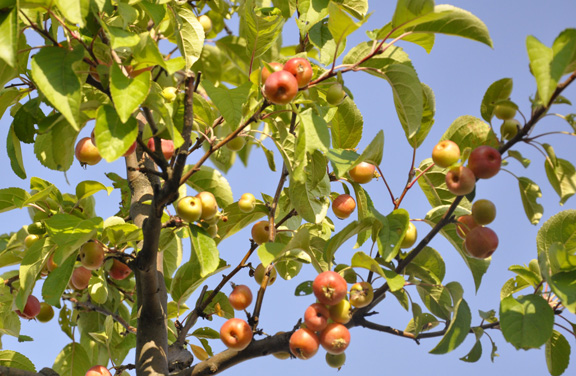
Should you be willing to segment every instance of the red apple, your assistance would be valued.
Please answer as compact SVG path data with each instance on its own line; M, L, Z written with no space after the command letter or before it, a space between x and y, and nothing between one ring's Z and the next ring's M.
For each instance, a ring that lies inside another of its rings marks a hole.
M468 160L468 166L477 178L486 179L493 177L498 173L501 167L501 155L498 150L490 146L483 145L476 148L472 151Z
M464 216L460 216L457 220L456 227L457 234L460 238L465 239L466 235L474 228L479 226L478 225L472 216L473 215L462 215Z
M465 248L469 255L476 258L484 259L490 257L496 249L499 242L496 233L488 227L480 227L480 226L471 230L467 235L465 239Z
M296 57L289 60L285 63L283 68L284 70L293 74L296 79L298 84L298 88L302 88L307 86L311 79L313 74L313 71L309 61L306 58Z
M117 259L113 259L113 262L111 268L110 266L109 274L112 279L118 280L122 280L126 278L131 274L131 270L130 267L121 261Z
M36 297L32 295L29 295L23 311L17 310L15 311L17 315L23 318L30 320L34 318L39 314L41 310L41 306L40 303Z
M365 184L369 182L373 179L376 167L372 164L366 162L362 162L348 171L353 181L360 184Z
M162 153L164 156L165 160L170 160L174 154L174 145L172 140L169 140L161 139L161 145ZM155 143L153 138L149 138L147 145L149 149L153 152L155 151Z
M335 215L340 219L345 219L349 217L356 207L356 203L353 197L347 194L341 194L333 201L332 205L332 209Z
M295 77L291 73L284 70L281 70L276 72L271 73L264 83L263 94L270 103L283 105L289 103L294 99L298 92L298 83Z
M270 71L266 65L264 65L261 71L261 78L262 82L266 82L267 78L269 77L271 73L278 71L283 70L283 64L278 62L267 63L272 68L272 72Z
M77 142L75 149L75 155L77 160L83 165L94 165L101 161L102 158L96 146L92 142L90 137L84 137Z
M231 318L223 324L220 330L220 337L222 341L229 349L239 351L245 349L251 342L253 335L252 330L247 322L238 318Z
M77 290L83 290L88 287L91 275L91 271L87 269L82 266L75 268L73 272L69 283L70 283L71 287Z
M85 376L111 376L111 374L107 368L103 366L99 365L97 365L92 367L86 372Z
M474 190L476 178L472 170L464 166L458 166L458 167L450 169L446 175L445 179L448 190L453 194L459 196L466 195L470 193Z

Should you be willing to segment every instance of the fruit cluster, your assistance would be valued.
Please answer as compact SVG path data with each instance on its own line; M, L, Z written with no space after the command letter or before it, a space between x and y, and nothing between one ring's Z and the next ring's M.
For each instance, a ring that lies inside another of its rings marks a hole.
M194 222L198 222L208 233L213 238L217 236L218 230L217 223L221 218L215 196L211 192L203 191L194 196L187 196L180 199L176 205L176 211L178 216L183 220L190 223Z
M298 89L306 87L310 82L313 75L313 70L310 63L306 58L296 57L289 60L284 64L276 62L268 64L261 69L261 78L264 83L263 90L264 96L270 103L284 105L290 103L298 93Z
M308 359L314 356L321 345L327 352L326 362L331 366L337 368L342 366L345 360L345 352L350 342L350 334L345 325L352 319L353 307L358 308L365 307L371 303L374 295L372 285L367 282L358 282L351 287L348 301L347 297L347 282L339 273L332 271L325 271L317 276L313 282L312 287L314 294L318 301L307 308L304 314L304 326L293 333L289 343L291 354L300 359Z
M501 155L499 151L492 147L485 145L475 148L470 154L467 167L456 164L460 158L460 147L454 142L446 139L435 146L432 153L432 159L437 166L450 169L446 175L446 182L448 190L455 195L466 195L472 192L475 187L476 179L488 179L494 176L499 172L501 165ZM483 226L490 223L495 219L496 213L495 205L490 200L482 199L474 202L472 206L472 214L457 218L457 233L464 241L464 247L470 256L483 259L491 256L498 246L498 238L495 232L489 228Z
M96 165L103 159L97 147L94 132L92 131L91 136L82 138L78 141L75 147L75 158L83 165ZM172 140L161 139L161 144L162 152L166 160L170 160L174 154L174 145ZM131 154L136 150L137 142L135 141L123 155L125 157ZM148 147L153 153L155 150L155 143L153 138L149 138L147 145Z

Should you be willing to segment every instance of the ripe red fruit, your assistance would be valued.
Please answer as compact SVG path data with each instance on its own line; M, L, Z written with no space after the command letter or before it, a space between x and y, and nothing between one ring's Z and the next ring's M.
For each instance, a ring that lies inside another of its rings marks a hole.
M319 339L322 346L328 353L335 354L340 354L344 352L348 346L350 342L350 334L347 328L343 325L339 323L332 323L327 326L320 334Z
M454 142L450 140L445 140L438 143L433 149L432 154L432 158L435 164L439 167L444 168L448 167L452 165L458 161L460 157L460 149L458 145Z
M79 253L80 261L85 268L89 270L96 270L100 268L103 264L105 255L104 248L100 243L94 242L86 242L80 249Z
M496 215L496 208L494 204L489 200L485 199L481 199L474 202L471 209L472 214L471 214L477 224L482 225L486 225L490 223L495 219Z
M458 168L450 169L446 175L446 184L449 191L453 194L458 196L470 194L474 190L475 184L475 176L471 169L464 166L459 166Z
M83 165L94 165L98 163L102 158L97 148L93 143L90 137L84 137L77 142L75 149L75 156L78 161Z
M472 216L473 215L462 215L464 216L460 216L457 220L456 228L457 234L460 238L465 239L467 235L473 228L478 227L478 225Z
M174 154L174 145L172 140L169 140L161 139L161 146L162 152L166 160L170 160ZM147 143L147 147L153 152L155 151L155 145L154 138L150 138Z
M339 303L347 294L347 284L344 278L340 274L333 271L326 271L319 274L315 279L312 285L314 294L321 303L328 305L334 305Z
M113 263L111 267L110 266L109 274L112 279L118 280L122 280L126 278L131 274L131 270L129 266L117 259L113 259Z
M23 318L30 320L34 318L40 313L41 307L39 300L34 296L33 295L29 295L23 311L17 310L15 311L17 315Z
M111 376L111 374L107 368L103 366L99 365L97 365L92 367L86 372L85 376Z
M261 71L261 78L262 82L266 82L267 78L271 75L271 73L283 70L284 65L282 63L276 62L268 63L268 65L272 68L272 72L269 70L267 66L264 66Z
M282 70L271 73L264 83L263 92L264 95L269 102L282 105L290 103L294 99L298 92L298 83L295 77L291 73L284 70Z
M348 194L341 194L333 201L332 205L332 209L335 215L340 219L345 219L349 217L351 213L356 209L356 203L353 197Z
M249 287L245 285L236 285L233 290L230 294L228 298L230 303L235 310L243 310L247 308L251 304L253 297L252 293Z
M350 169L349 173L353 181L360 184L364 184L370 182L373 178L376 167L372 164L366 162L362 162Z
M480 227L480 226L471 230L466 237L464 242L466 250L470 256L477 258L484 259L490 257L496 249L499 242L496 233L488 227Z
M305 360L310 358L314 356L317 352L319 348L320 343L318 337L314 332L309 329L305 328L300 328L294 332L290 338L289 343L290 350L293 355L297 358Z
M70 280L70 284L74 289L79 290L83 290L87 288L89 284L89 282L91 275L91 271L82 266L74 269Z
M287 61L284 65L283 69L286 71L291 73L296 79L298 84L298 88L302 88L308 85L313 75L313 71L309 61L307 59L299 57L295 57Z
M220 337L223 343L230 349L240 351L246 348L251 342L253 335L252 330L247 322L238 318L231 318L223 324L220 330Z
M270 233L270 226L268 221L259 221L254 224L251 231L252 238L256 244L262 244L269 241Z
M361 308L369 305L372 301L374 296L373 289L372 285L368 282L358 282L353 285L350 289L350 303L357 308Z
M468 166L477 178L486 179L493 177L499 172L501 165L501 155L498 150L490 146L483 145L476 148L472 151L468 160Z
M330 313L326 306L322 304L318 303L314 303L309 306L306 310L304 314L304 321L307 328L313 331L320 331L324 329L327 325L330 317Z

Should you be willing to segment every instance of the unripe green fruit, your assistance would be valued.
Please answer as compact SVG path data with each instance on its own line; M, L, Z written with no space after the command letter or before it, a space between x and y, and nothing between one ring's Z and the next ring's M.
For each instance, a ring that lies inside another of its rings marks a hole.
M40 236L38 235L30 234L28 235L27 235L24 241L24 243L26 248L29 248L40 239Z
M411 248L415 243L417 239L417 230L415 226L412 222L408 222L408 228L404 237L401 243L401 248Z
M496 208L494 204L490 201L486 199L481 199L474 202L471 209L472 216L477 224L482 225L486 225L490 223L495 219L496 215Z
M433 149L432 154L432 158L434 162L438 167L445 168L450 166L456 163L460 158L460 154L461 154L459 146L454 142L450 140L445 140L438 143Z
M330 367L335 368L340 368L344 365L346 358L346 354L344 353L336 354L332 354L327 352L326 355L326 362Z
M173 87L166 87L162 90L161 94L164 99L169 103L173 102L177 96L177 88Z
M250 193L244 193L238 202L238 206L240 211L244 213L251 213L254 209L256 204L256 200L254 195Z
M246 141L245 137L243 137L237 136L225 144L227 148L232 151L239 151L245 146L246 142Z
M513 106L509 104L505 103L503 103L495 106L494 111L494 116L495 116L499 119L504 120L508 120L513 119L516 115L517 109Z
M52 306L47 303L41 301L40 306L40 311L36 317L37 320L43 323L49 322L54 316L54 310Z
M326 100L330 105L335 106L336 106L342 103L346 96L346 94L341 84L340 83L336 83L332 85L331 85L329 89L327 90L326 95Z
M254 278L257 284L261 285L265 274L266 268L261 264L259 264L256 268L254 272ZM268 279L268 286L270 286L274 283L277 278L277 272L275 268L272 268Z
M509 140L516 136L518 132L520 126L520 122L518 120L514 119L509 119L511 120L505 120L501 126L500 130L501 136L503 140Z
M81 263L86 269L91 270L96 270L100 268L103 264L105 255L104 248L100 243L94 242L86 242L80 249L79 255Z
M209 16L205 15L202 15L198 17L198 20L202 26L206 35L207 34L212 30L213 25L211 20Z
M27 230L29 234L39 235L43 235L46 231L46 228L43 222L35 222L28 226Z

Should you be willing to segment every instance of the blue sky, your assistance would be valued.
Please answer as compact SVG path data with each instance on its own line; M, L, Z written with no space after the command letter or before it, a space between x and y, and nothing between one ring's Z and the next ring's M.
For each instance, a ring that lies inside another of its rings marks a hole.
M534 0L518 1L451 1L450 3L470 11L486 23L494 43L494 48L462 38L439 36L430 55L418 46L400 43L409 54L421 80L433 89L436 97L436 122L426 141L417 153L417 161L428 158L432 148L448 126L460 115L480 116L480 103L487 87L499 78L510 77L515 81L512 98L526 115L530 113L529 97L534 95L535 83L529 71L525 43L527 35L533 35L548 46L564 28L575 27L576 2L569 0L547 2ZM507 168L516 175L529 177L540 185L543 195L540 202L545 208L541 224L532 226L524 215L515 177L503 171L493 179L480 181L476 197L490 199L497 205L498 215L492 227L499 235L500 244L479 290L475 295L471 274L456 251L444 239L435 239L431 245L443 255L447 269L446 282L459 281L465 289L465 298L473 311L473 325L480 322L477 310L498 310L500 288L513 274L506 269L512 264L526 264L536 256L535 236L539 226L559 210L576 207L574 197L561 208L558 204L559 198L546 181L543 156L525 144L517 148L533 162L527 171L514 161ZM355 375L363 373L415 375L424 374L432 376L458 374L476 375L522 373L526 375L546 375L547 371L543 350L517 351L495 330L488 332L497 344L499 357L490 362L490 342L483 338L484 354L478 363L470 364L459 361L475 343L471 336L456 350L444 356L427 354L440 339L423 340L418 346L413 341L354 327L347 362L338 375ZM411 152L394 110L390 88L386 82L358 72L344 75L344 79L364 117L364 138L359 147L363 149L381 128L385 136L384 156L381 167L396 196L400 193L410 166ZM298 283L315 277L313 269L307 265L294 281L279 280L266 294L260 323L267 334L290 329L312 301L312 297L295 297L293 292ZM2 337L3 348L19 351L28 356L39 369L51 365L55 357L68 340L54 322L47 324L32 322L23 324L22 333L34 337L35 342L20 344L6 336ZM28 176L37 176L57 184L63 192L71 192L81 180L95 179L111 185L103 173L111 170L124 175L122 160L83 169L76 162L67 174L68 184L64 175L41 167L35 159L31 148L25 146L24 151ZM306 374L330 374L335 371L324 364L324 353L321 349L316 357L307 361L295 360L280 361L272 357L246 362L223 374L279 375ZM226 176L231 183L236 200L245 192L273 194L280 173L268 172L263 156L256 150L251 157L249 170L238 164ZM386 299L378 308L379 315L372 317L375 322L404 329L412 314L404 311L394 299ZM394 10L394 1L372 1L370 5L373 14L362 30L378 29L390 19ZM246 231L220 245L221 256L234 266L245 253L248 235ZM414 218L423 218L430 207L416 185L408 194L403 205ZM542 140L554 145L557 156L573 161L575 138L566 136L551 136ZM380 211L386 213L393 210L387 193L380 179L365 186ZM26 210L0 214L3 232L15 231L29 221ZM98 214L105 218L116 211L118 196L100 193L96 196ZM29 187L29 181L14 176L5 153L0 158L0 163L6 172L1 187ZM571 130L561 119L548 117L537 127L536 134L551 130ZM0 129L0 144L5 150L6 135L11 119L4 115ZM348 263L355 250L339 250L336 261ZM367 38L359 30L348 42L348 49ZM287 27L285 39L293 42L298 34L293 26ZM565 374L573 374L576 369L576 349L572 350L571 365ZM235 283L245 283L256 289L256 285L245 273ZM576 89L572 87L564 95L576 103ZM566 114L575 111L565 105L556 107L556 111ZM421 237L429 230L426 224L416 223ZM214 351L225 349L220 342L212 341ZM217 328L224 320L217 318L211 324ZM218 276L209 281L213 285L220 281ZM341 187L334 185L333 190L341 192ZM576 345L574 338L569 338L571 345Z

